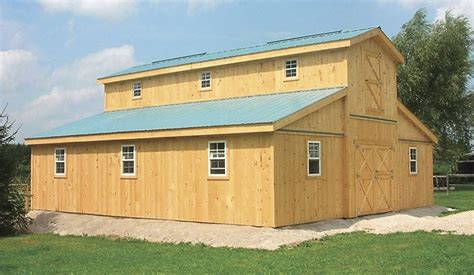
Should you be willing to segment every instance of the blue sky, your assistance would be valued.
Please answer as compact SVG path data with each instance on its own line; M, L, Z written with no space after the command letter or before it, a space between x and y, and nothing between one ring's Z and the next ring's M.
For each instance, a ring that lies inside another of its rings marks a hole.
M170 1L150 0L146 1L80 0L38 0L10 1L0 0L0 105L9 104L8 112L21 128L16 140L21 142L24 138L40 132L102 111L103 104L102 93L104 88L95 82L97 78L131 66L156 60L202 52L209 52L254 45L273 40L327 31L374 26L381 26L390 38L399 31L403 23L409 20L419 8L426 7L430 20L440 19L447 9L456 14L465 14L473 22L473 5L470 0L451 1L440 0L308 1L286 1L190 0Z

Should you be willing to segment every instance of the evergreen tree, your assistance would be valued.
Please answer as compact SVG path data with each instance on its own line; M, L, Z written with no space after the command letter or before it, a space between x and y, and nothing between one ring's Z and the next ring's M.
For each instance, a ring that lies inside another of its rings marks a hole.
M13 122L11 122L5 112L6 106L0 114L0 235L4 235L13 233L18 230L25 230L29 222L26 212L24 198L11 184L15 175L18 159L18 150L19 146L14 146L9 144L14 138L17 131L12 132Z

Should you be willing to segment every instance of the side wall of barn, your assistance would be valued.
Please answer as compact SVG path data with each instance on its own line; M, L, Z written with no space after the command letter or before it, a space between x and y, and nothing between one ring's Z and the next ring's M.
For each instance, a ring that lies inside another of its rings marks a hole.
M347 78L346 49L337 49L280 57L213 67L205 70L194 70L178 72L132 80L123 81L105 84L104 91L105 111L133 108L148 106L153 106L227 98L273 93L314 89L321 88L347 86ZM284 62L290 59L298 59L298 79L285 80ZM211 72L211 86L209 90L201 91L199 79L202 72ZM138 99L132 99L132 92L133 82L141 81L142 91L142 97Z
M412 208L429 206L433 205L433 146L431 140L405 115L399 111L398 114L398 165L398 182L400 190L399 197L400 209ZM417 152L417 174L410 174L409 153L409 148L416 148Z
M275 225L280 226L312 222L343 217L344 213L344 203L346 179L344 152L345 148L344 135L345 97L288 125L275 133L274 153L275 157ZM308 176L307 145L308 141L319 141L321 145L321 176Z
M270 226L274 226L273 172L273 134L250 134L221 136L172 138L81 143L58 145L32 145L32 179L33 209L105 215L192 221L203 222ZM208 141L227 141L227 151L228 179L213 179L208 176ZM121 177L121 144L135 144L137 154L137 177L133 179ZM54 147L66 148L67 173L65 177L54 177Z

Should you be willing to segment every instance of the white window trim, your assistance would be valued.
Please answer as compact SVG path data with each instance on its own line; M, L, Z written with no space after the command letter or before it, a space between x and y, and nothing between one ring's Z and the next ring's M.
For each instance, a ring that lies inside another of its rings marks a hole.
M202 71L199 75L199 83L200 91L208 91L212 89L212 75L211 71ZM202 87L202 81L203 83L202 75L208 73L209 73L209 87Z
M208 144L208 176L211 177L227 177L228 172L227 159L227 144L225 140L220 140L222 141L209 141ZM210 144L213 143L224 143L224 148L225 152L224 157L224 163L225 165L224 174L211 174L211 163Z
M321 161L322 149L321 142L319 141L307 141L307 158L306 162L307 168L307 175L313 177L317 176L321 176L322 172L321 170L321 166L322 160ZM315 143L319 145L319 156L317 157L310 157L309 148L311 143ZM319 163L319 173L310 174L310 168L309 161L311 160L319 160L318 165Z
M288 59L284 60L283 68L283 72L284 80L289 81L294 80L298 80L299 76L299 62L298 58L290 58L292 59ZM286 74L287 70L286 65L286 63L294 60L296 61L296 76L292 77L287 77Z
M59 176L63 177L66 176L67 166L66 159L67 161L67 155L66 148L55 148L54 151L54 174L55 176ZM58 161L56 157L56 154L57 150L64 150L64 160L62 161ZM56 164L59 163L64 163L64 173L57 173Z
M141 81L135 81L134 83L133 81L132 92L132 99L140 99L142 98L143 90L143 89ZM135 96L135 84L140 84L140 96Z
M409 147L408 153L409 161L409 173L412 175L416 175L418 172L418 156L417 147ZM411 158L411 150L415 149L415 158L413 161ZM415 172L412 172L411 169L411 164L414 160L415 164Z
M131 144L127 144L125 145L121 145L120 159L121 163L121 176L128 177L132 177L136 176L136 149L135 145ZM124 173L123 171L123 167L124 161L129 161L133 161L134 173ZM123 148L126 147L133 147L133 159L127 159L125 160L123 157Z

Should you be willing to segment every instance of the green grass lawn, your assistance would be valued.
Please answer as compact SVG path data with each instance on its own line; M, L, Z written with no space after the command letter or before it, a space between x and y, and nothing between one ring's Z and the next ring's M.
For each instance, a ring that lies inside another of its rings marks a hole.
M467 236L444 235L436 233L417 232L406 234L376 235L361 233L343 234L329 237L320 241L307 242L297 247L285 248L275 251L267 251L240 249L212 248L200 245L179 244L179 245L150 243L136 240L113 240L97 237L88 237L60 236L48 234L36 235L23 235L0 239L0 273L133 273L161 272L172 273L253 273L272 272L295 273L440 273L460 273L471 274L474 270L474 238Z
M474 274L474 237L422 232L378 235L362 233L343 234L329 237L319 241L310 241L296 247L284 248L274 251L220 248L213 248L201 245L179 244L158 244L135 240L114 240L97 237L60 236L49 234L29 234L0 238L0 273L146 273L150 272L181 273L261 273L265 272L302 273L459 273ZM474 209L474 188L457 188L447 196L445 192L436 192L435 197L436 204L451 207L464 211Z
M458 211L452 212L447 212L447 214L455 213L463 211L474 210L474 186L456 186L455 191L450 191L448 197L445 191L435 191L435 204L437 205L444 206L456 209Z

